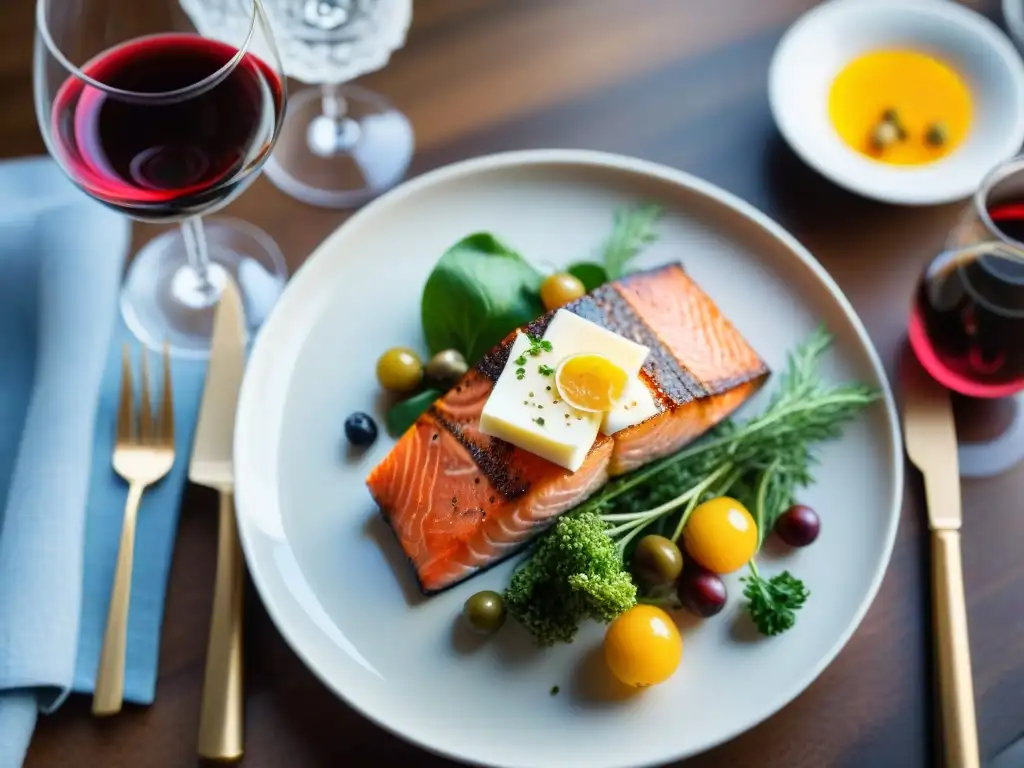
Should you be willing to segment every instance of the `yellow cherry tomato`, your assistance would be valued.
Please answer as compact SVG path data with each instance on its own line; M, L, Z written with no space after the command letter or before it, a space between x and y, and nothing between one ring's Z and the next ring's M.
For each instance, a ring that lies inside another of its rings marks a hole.
M755 553L758 537L757 526L752 516L742 503L730 497L718 497L704 502L696 507L687 522L683 534L684 548L690 557L705 568L719 574L731 573L746 564Z
M624 684L633 687L647 687L664 682L674 673L680 662L682 654L682 638L672 618L663 610L654 606L639 604L617 617L607 629L604 642L604 653L606 662L613 675Z
M586 293L585 287L579 279L568 273L552 274L544 280L540 289L540 296L543 304L548 311L552 311L581 297Z

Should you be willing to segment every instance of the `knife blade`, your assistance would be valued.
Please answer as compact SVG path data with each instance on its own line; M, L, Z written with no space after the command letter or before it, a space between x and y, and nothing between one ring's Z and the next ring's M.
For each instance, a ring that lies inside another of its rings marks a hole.
M934 643L938 668L943 740L943 764L948 768L978 768L980 763L961 549L960 533L962 513L956 429L950 393L926 373L917 361L907 356L904 373L904 434L907 453L923 476L931 539Z
M904 434L907 453L923 476L926 490L929 525L932 530L960 529L962 518L961 496L957 438L950 394L939 383L932 379L916 360L907 360L904 369Z
M198 754L211 760L236 760L243 755L242 631L243 565L234 512L233 438L237 401L245 366L245 317L240 295L230 278L224 286L215 312L209 359L189 470L189 479L194 483L217 490L220 495L218 549L213 606L207 652L198 737Z

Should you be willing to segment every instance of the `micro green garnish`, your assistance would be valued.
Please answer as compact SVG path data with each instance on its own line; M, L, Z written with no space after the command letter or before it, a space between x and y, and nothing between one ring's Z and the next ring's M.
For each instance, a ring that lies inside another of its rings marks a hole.
M514 364L518 366L525 366L527 362L525 355L521 355L514 360Z
M515 370L517 380L523 380L525 377L525 368L520 367Z
M832 338L822 326L791 354L765 411L743 423L728 420L699 441L681 451L610 482L582 506L559 519L554 528L540 537L534 554L515 573L505 595L509 612L529 630L540 645L571 641L581 620L593 617L607 622L636 603L635 587L631 597L621 587L622 579L632 582L625 566L630 542L656 524L656 532L678 539L691 512L704 500L728 494L744 503L758 522L758 549L780 515L792 504L797 490L814 482L810 471L818 461L813 449L817 443L839 437L844 426L881 395L877 389L858 383L833 384L823 381L816 366ZM752 558L744 590L749 615L762 635L774 635L790 629L810 593L804 584L787 572L765 579ZM614 567L608 563L608 547L616 554Z
M539 356L543 352L551 352L553 347L550 341L541 339L540 338L528 333L527 336L530 343L530 346L526 353L527 354L534 357Z
M541 375L548 376L552 375L555 371L555 369L546 365L542 364L538 367L538 371ZM550 390L550 387L546 388Z

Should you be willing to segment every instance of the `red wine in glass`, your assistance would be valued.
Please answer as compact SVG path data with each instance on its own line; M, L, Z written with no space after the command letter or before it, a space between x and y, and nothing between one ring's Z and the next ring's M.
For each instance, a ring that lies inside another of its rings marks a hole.
M158 34L131 40L104 52L82 67L82 73L107 87L103 90L78 77L68 78L55 95L52 106L52 141L65 169L86 192L102 202L135 218L157 221L183 218L218 208L242 190L243 182L259 167L270 148L283 107L283 88L279 76L258 56L196 34Z
M989 226L996 230L990 241L959 250L946 251L934 259L924 271L918 287L910 323L909 340L916 355L930 375L949 389L970 397L985 398L1006 397L1024 390L1024 203L1002 202L986 209Z

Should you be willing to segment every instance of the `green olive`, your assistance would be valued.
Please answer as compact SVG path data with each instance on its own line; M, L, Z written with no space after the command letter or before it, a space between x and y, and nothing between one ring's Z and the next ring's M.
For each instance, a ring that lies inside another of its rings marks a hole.
M468 598L464 605L463 613L471 627L475 630L482 633L493 633L502 627L506 618L506 612L502 596L496 592L488 590L479 592Z
M658 535L646 535L637 543L632 560L632 573L644 586L651 587L673 583L680 575L683 568L683 557L678 546L668 538Z
M413 351L406 348L396 347L388 350L377 360L376 375L381 386L386 390L397 393L410 393L419 387L423 378L423 368L421 358Z
M468 370L468 365L464 357L458 350L448 349L437 353L427 364L424 369L425 380L432 387L443 390L448 389L455 385Z
M552 274L544 280L540 289L540 296L545 309L552 311L581 297L586 293L585 285L573 275L565 273Z

